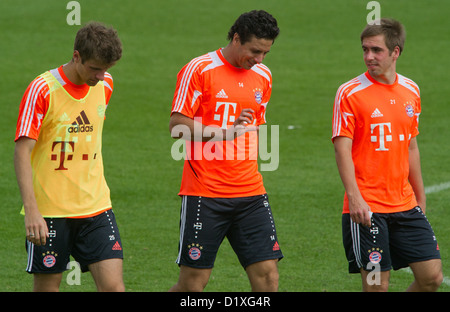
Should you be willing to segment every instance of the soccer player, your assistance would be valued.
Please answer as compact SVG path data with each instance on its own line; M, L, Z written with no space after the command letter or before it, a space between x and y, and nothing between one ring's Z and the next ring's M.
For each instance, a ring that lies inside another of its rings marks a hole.
M246 271L253 291L278 291L278 276L277 261L283 257L278 242L273 217L261 175L258 170L256 151L258 126L265 123L265 112L271 94L272 84L271 72L262 62L279 33L276 19L264 11L252 11L242 14L235 22L228 34L229 42L227 46L193 59L179 71L171 112L170 129L172 137L186 139L186 156L179 195L182 196L179 250L177 262L180 267L179 279L170 291L202 291L207 284L212 270L217 252L224 238L227 237L241 264Z
M405 32L402 24L392 19L381 19L377 24L367 25L361 34L363 57L368 70L364 73L340 86L337 92L334 105L332 139L334 144L337 166L346 192L344 198L342 221L343 240L348 261L350 273L361 273L363 287L363 291L388 291L390 268L398 269L409 266L414 274L414 281L407 290L412 291L436 291L443 280L439 248L433 231L425 215L426 201L421 172L419 150L417 141L419 116L421 112L421 102L419 88L416 83L396 72L396 63L403 50L405 38Z
M17 179L23 202L27 243L28 261L26 271L34 274L34 291L58 291L63 273L67 268L70 255L79 263L82 271L90 271L99 291L123 291L122 266L123 253L119 232L111 206L110 191L103 175L102 146L102 132L106 109L113 90L113 80L107 70L121 58L122 46L115 30L96 22L90 22L77 32L71 62L41 74L30 83L21 101L15 140L15 154L14 159Z

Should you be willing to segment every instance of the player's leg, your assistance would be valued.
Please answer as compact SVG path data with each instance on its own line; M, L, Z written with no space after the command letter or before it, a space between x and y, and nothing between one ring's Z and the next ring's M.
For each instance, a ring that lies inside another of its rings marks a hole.
M278 291L278 286L279 276L277 264L279 260L267 260L254 263L250 265L246 268L246 272L248 276L253 292L274 292Z
M180 268L179 278L178 281L169 291L174 292L199 292L203 291L207 284L209 280L212 269L204 269L194 268L183 265L181 265Z
M379 272L375 271L368 271L361 268L362 290L365 292L387 292L389 287L390 271L383 271Z
M103 292L121 292L125 291L125 286L124 286L122 269L123 259L107 259L88 265L89 270L91 273L95 282L98 291Z
M99 214L93 217L76 219L70 219L71 226L74 232L74 243L72 251L72 255L75 260L79 262L82 272L90 271L96 284L98 291L125 291L123 279L123 253L120 235L113 211L110 209Z
M352 221L348 213L342 214L342 230L344 247L349 265L348 269L350 273L361 273L362 290L367 292L376 291L387 291L389 286L389 282L391 266L391 261L389 243L389 229L387 224L388 214L373 213L371 220L371 227L358 224Z
M436 291L442 282L443 279L442 266L440 258L440 253L436 237L432 228L425 215L418 206L410 210L393 214L393 224L391 234L391 251L394 269L410 266L414 274L415 279L408 289L408 291Z
M39 273L34 273L33 275L34 279L33 290L35 292L58 292L62 278L62 273L45 274Z
M267 194L261 195L234 199L236 208L234 222L227 233L227 237L241 264L245 269L247 274L253 291L277 291L279 276L277 262L284 257L279 246L274 219L268 199Z
M58 292L62 278L62 273L67 269L67 265L70 259L70 230L64 218L45 218L50 233L45 245L38 246L26 240L26 248L28 257L26 271L33 274L33 291L40 292Z
M415 280L409 287L406 291L432 292L436 291L442 283L443 279L442 265L440 259L433 259L431 260L413 263L410 264L410 267L414 274Z
M176 262L180 267L179 277L178 281L169 291L201 291L206 287L214 264L217 252L222 242L233 215L228 212L232 209L232 205L223 205L229 200L194 196L183 196L180 217L180 229L179 252Z

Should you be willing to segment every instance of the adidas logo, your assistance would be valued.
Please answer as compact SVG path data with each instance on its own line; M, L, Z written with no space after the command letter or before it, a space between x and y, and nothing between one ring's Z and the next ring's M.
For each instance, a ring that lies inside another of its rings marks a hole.
M122 249L118 241L116 241L116 242L112 248L112 250L122 250Z
M380 109L376 108L371 115L371 118L381 117L384 115L378 110Z
M228 98L227 94L225 92L223 88L221 91L216 94L216 98Z
M71 133L92 132L93 130L93 126L91 125L89 120L86 114L83 109L78 117L76 117L76 121L74 121L68 129L68 132Z
M277 251L281 249L280 248L278 242L275 242L274 246L273 247L273 251Z

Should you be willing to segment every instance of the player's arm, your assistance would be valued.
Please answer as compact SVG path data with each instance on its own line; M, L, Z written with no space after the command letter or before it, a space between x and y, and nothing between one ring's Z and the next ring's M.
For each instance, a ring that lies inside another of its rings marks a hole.
M20 137L16 142L14 156L14 162L16 175L24 207L25 215L25 227L28 240L36 245L45 245L48 234L48 228L46 223L38 209L33 187L32 177L31 154L36 142L35 140L27 137Z
M416 197L418 204L425 214L426 206L426 198L422 176L421 170L419 149L416 137L411 139L409 147L409 181L412 187Z
M254 110L249 109L243 109L239 117L237 118L232 126L225 130L218 127L204 125L200 121L196 120L177 112L172 113L169 124L169 129L172 137L178 139L180 138L192 141L218 141L231 140L249 131L254 131L259 130L257 126L250 125L253 121Z
M356 182L354 163L352 159L352 139L344 136L339 136L334 138L335 156L339 173L348 197L350 216L353 221L359 224L360 223L364 225L371 226L370 213L370 208L365 201L362 196Z

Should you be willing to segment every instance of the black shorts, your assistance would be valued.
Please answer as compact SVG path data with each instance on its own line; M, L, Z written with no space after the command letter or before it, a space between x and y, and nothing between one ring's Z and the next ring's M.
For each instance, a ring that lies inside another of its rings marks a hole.
M37 246L26 240L26 247L28 255L28 261L26 271L30 273L60 273L68 269L71 254L80 265L82 272L88 271L88 265L103 260L117 258L123 259L122 245L114 214L111 209L93 217L83 218L45 218L48 226L49 236L45 246Z
M373 213L371 227L356 224L351 219L348 213L342 215L342 222L343 242L349 266L349 273L359 273L361 268L370 271L379 265L379 270L384 271L395 270L406 267L411 263L435 259L440 259L440 254L438 244L432 228L426 217L423 213L419 206L407 211L394 213Z
M274 221L267 194L255 196L239 198L209 198L194 196L183 196L181 211L179 253L176 264L197 268L213 268L217 252L224 238L227 237L241 264L244 268L253 263L266 260L283 258L278 242Z

